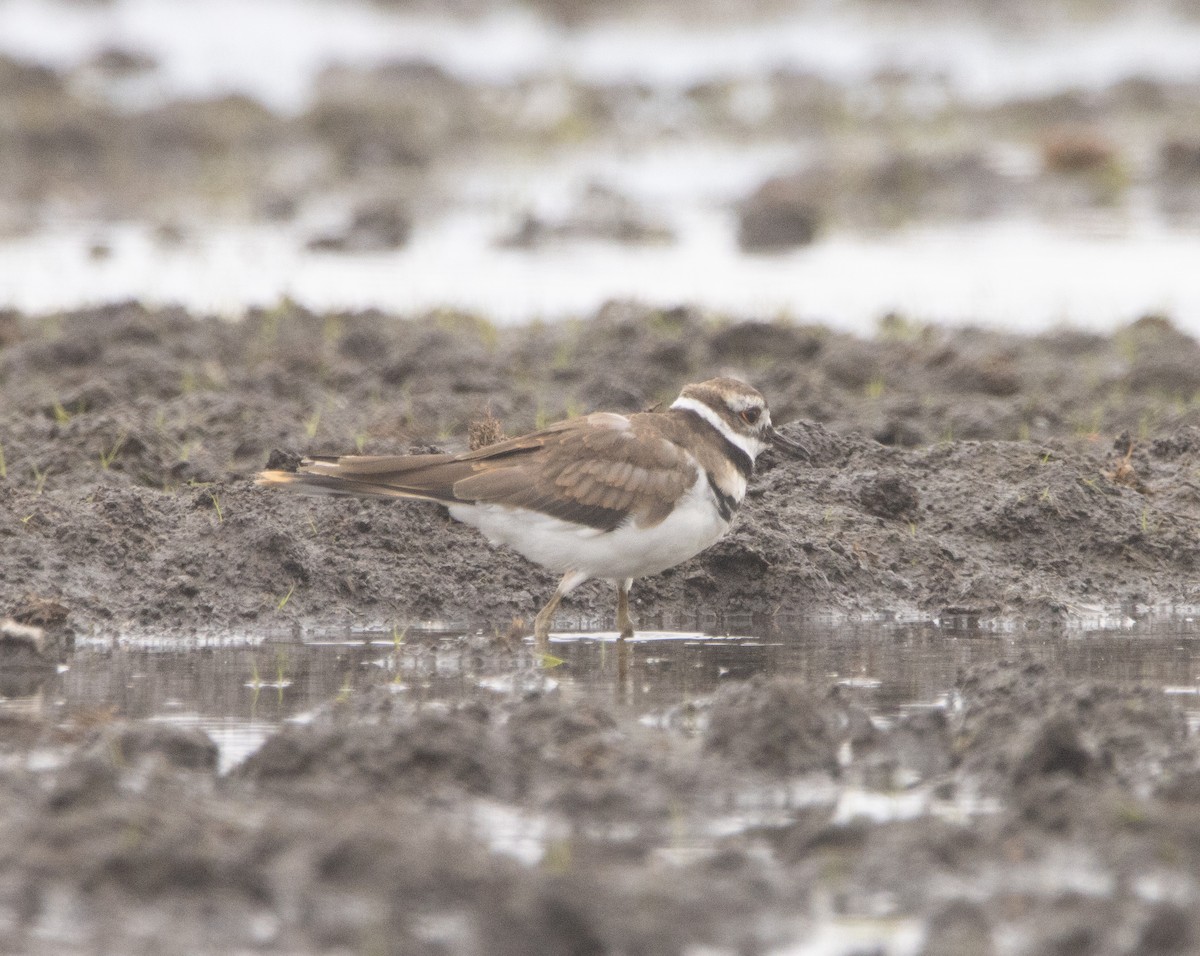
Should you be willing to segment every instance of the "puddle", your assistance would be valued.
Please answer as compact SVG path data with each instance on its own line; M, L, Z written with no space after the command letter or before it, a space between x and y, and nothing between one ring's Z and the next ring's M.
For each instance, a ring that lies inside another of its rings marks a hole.
M1200 329L1200 284L1194 283L1192 265L1200 255L1200 239L1193 233L1154 223L1110 234L1096 234L1084 226L1059 228L1027 218L966 225L915 226L884 236L828 235L806 248L772 257L743 254L736 245L733 213L693 196L676 244L649 248L574 242L530 253L494 247L493 240L506 218L492 210L458 212L420 226L406 248L395 252L332 257L305 249L301 228L207 223L182 247L162 247L147 224L74 223L0 242L0 305L40 314L126 299L236 317L250 307L270 308L287 298L315 311L373 309L409 314L446 306L482 313L501 324L593 314L606 300L632 299L663 308L685 303L730 314L818 316L840 330L870 335L880 316L893 312L953 325L969 315L973 323L1014 331L1033 331L1063 323L1104 331L1144 314L1166 310L1183 330ZM110 254L98 261L88 252L100 236ZM1007 281L1015 271L1023 276L1021 284ZM867 285L856 280L865 273L874 277Z
M0 700L0 711L38 715L78 727L111 719L150 721L203 730L218 745L222 774L244 761L280 726L307 722L333 702L380 688L433 707L480 699L480 689L508 699L549 692L562 702L544 712L559 721L576 709L585 723L593 704L630 720L619 736L665 733L698 773L705 762L698 740L711 711L705 702L729 682L761 675L798 677L863 707L876 727L894 726L916 711L960 709L965 671L992 662L1030 658L1043 666L1047 682L1089 679L1130 688L1156 687L1163 697L1190 699L1200 684L1200 630L1192 616L1151 614L1104 614L1108 629L1076 627L1033 631L945 627L936 622L794 622L787 631L722 636L697 629L642 632L637 640L618 642L610 631L554 634L551 667L527 644L509 648L453 631L422 629L335 634L325 631L308 641L278 637L119 642L114 648L86 640L64 669L24 692ZM826 844L793 859L808 826L874 834L885 843L907 833L905 846L943 846L943 833L977 825L1006 811L996 794L969 779L947 788L937 774L891 777L881 790L860 772L839 777L818 771L784 779L750 775L713 781L695 801L672 803L669 812L609 813L563 802L514 799L502 790L462 791L440 819L449 832L519 866L532 880L570 865L572 854L607 853L609 862L629 853L667 877L719 871L731 861L774 874L791 865L813 883L792 924L773 924L772 943L759 951L787 954L916 953L933 925L907 889L864 880L859 884L803 868L823 854L835 869L860 852ZM1122 892L1118 865L1089 844L1061 841L1021 854L1019 840L973 865L971 885L983 900L1017 894L1034 906L1060 899L1108 900ZM1139 900L1193 899L1196 889L1156 862L1131 884ZM64 766L58 752L41 746L25 755L25 770L52 774ZM592 794L586 761L578 782L559 793ZM606 730L589 737L589 753L604 761ZM526 712L522 718L529 733L540 719ZM355 725L369 738L372 721ZM1188 724L1196 732L1200 710Z
M821 923L809 937L800 943L769 951L769 956L830 956L836 954L880 953L889 956L907 956L919 953L925 938L925 929L921 920L897 917L881 918L857 917L852 918L829 918Z
M181 713L176 715L163 714L152 717L151 721L189 728L198 728L208 735L218 747L218 772L224 774L258 749L277 728L277 723L260 719L229 716L215 717L194 713Z
M1136 623L1125 617L1122 630L1057 629L1031 633L947 629L932 622L898 624L874 622L797 625L785 633L733 637L695 630L641 632L634 641L618 642L616 632L555 633L544 665L529 648L480 650L452 633L412 629L402 644L387 633L320 635L310 641L214 639L128 643L116 649L85 643L63 670L30 685L7 687L0 710L66 719L99 715L165 721L201 728L219 745L223 771L245 758L285 721L308 720L314 709L390 674L392 690L424 702L453 702L482 687L501 695L554 692L573 700L615 705L646 725L695 732L703 718L675 711L679 704L714 694L723 683L761 675L798 677L829 682L866 708L881 727L916 709L953 707L957 682L968 667L1027 654L1063 674L1121 684L1160 686L1165 695L1188 697L1200 694L1200 624L1190 618L1167 616ZM849 796L845 813L859 812ZM879 812L905 814L900 806Z

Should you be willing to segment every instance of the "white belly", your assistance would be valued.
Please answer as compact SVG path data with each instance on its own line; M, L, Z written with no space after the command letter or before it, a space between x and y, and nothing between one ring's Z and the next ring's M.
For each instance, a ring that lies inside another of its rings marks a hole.
M610 532L583 527L539 513L492 504L452 504L448 510L454 518L477 528L494 544L506 544L531 561L561 573L573 570L587 577L618 580L658 573L682 562L710 546L728 530L730 524L721 518L704 473L664 521L651 528L637 528L630 522Z

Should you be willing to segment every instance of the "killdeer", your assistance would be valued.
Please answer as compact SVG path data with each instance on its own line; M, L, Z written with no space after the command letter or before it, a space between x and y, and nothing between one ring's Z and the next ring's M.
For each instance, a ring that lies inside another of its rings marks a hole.
M492 544L506 544L531 561L563 574L557 589L535 619L535 640L544 644L560 600L583 582L597 577L615 582L617 590L617 625L622 637L633 636L628 603L632 579L666 570L701 552L726 533L743 498L758 455L773 444L793 454L804 454L803 447L775 433L765 399L756 389L730 377L687 385L668 409L627 415L602 412L564 421L532 434L459 454L315 457L302 459L298 471L261 471L257 483L311 493L428 500L445 506L453 518L479 529Z

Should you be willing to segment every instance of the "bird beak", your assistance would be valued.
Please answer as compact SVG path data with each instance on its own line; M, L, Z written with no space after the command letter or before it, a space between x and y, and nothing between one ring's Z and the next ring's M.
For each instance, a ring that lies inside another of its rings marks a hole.
M811 460L811 456L807 448L801 444L784 436L773 427L768 435L773 447L791 457Z

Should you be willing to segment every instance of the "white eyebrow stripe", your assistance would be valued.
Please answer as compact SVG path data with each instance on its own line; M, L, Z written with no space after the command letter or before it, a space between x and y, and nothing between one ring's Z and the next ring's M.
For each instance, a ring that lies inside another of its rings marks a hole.
M762 399L751 396L734 396L728 400L729 407L733 410L739 412L754 407L760 408L765 410L765 404Z
M756 458L763 446L747 436L741 435L731 430L728 424L720 418L715 411L705 404L689 397L681 396L674 401L670 408L691 411L698 415L720 433L725 439L748 455L752 461Z

